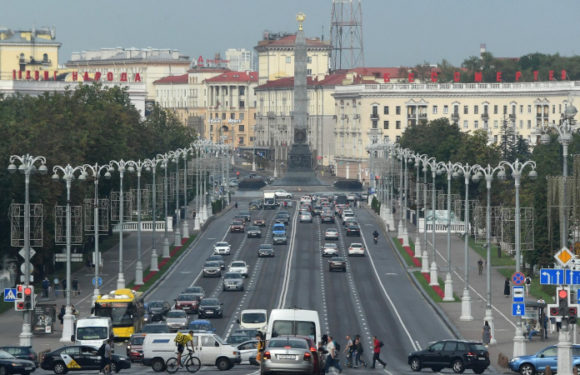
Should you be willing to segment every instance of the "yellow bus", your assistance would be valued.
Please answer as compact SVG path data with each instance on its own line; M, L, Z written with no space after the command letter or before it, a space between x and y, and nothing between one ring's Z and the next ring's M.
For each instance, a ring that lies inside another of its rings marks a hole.
M95 303L94 315L100 317L110 317L112 321L114 340L128 340L132 334L138 332L142 327L144 320L144 308L142 298L142 293L129 289L118 289L104 295L99 295Z

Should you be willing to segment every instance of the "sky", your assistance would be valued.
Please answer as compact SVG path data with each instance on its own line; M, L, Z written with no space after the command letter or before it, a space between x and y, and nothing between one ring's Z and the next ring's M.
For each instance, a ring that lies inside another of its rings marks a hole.
M212 58L218 52L222 53L229 48L253 49L266 30L273 32L295 32L297 28L295 17L298 12L306 13L304 28L307 37L322 37L328 39L330 35L332 0L73 0L27 0L2 0L0 10L0 27L15 29L30 29L34 27L55 27L57 41L62 43L59 58L61 64L70 59L72 52L113 47L175 49L193 59L199 56ZM478 55L480 44L485 43L488 51L497 57L516 57L535 52L572 56L580 53L580 27L576 19L580 13L580 0L362 0L364 52L366 66L379 67L412 66L426 62L436 64L444 59L455 65L460 65L465 58Z

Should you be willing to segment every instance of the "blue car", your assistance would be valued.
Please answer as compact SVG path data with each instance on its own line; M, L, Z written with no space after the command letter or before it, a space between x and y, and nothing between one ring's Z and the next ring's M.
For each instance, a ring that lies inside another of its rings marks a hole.
M509 363L509 368L513 371L518 372L523 375L533 375L539 372L544 372L547 366L549 365L552 371L557 371L557 354L558 350L557 346L553 345L545 348L532 355L522 356L513 358ZM580 367L580 345L573 345L572 349L573 361L573 367Z
M216 333L216 329L213 326L209 320L202 319L198 319L189 323L188 330L191 330L195 332L204 331L212 332Z

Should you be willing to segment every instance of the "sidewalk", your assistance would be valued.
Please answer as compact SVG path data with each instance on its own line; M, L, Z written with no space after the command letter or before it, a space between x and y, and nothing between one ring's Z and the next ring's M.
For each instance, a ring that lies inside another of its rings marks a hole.
M469 322L460 321L461 311L461 302L439 302L438 306L465 339L481 341L487 297L486 272L485 267L482 275L478 274L477 260L483 258L469 246L469 292L472 299L471 310L474 320ZM495 329L494 337L498 343L489 346L491 364L500 373L512 373L507 369L503 369L497 363L500 352L509 358L513 357L513 339L515 332L517 318L512 316L512 295L507 298L503 295L505 277L500 273L497 267L491 267L491 295L493 318ZM460 301L465 286L464 275L464 239L452 233L450 242L451 264L454 294ZM438 268L438 277L441 282L441 288L444 289L444 282L447 271L447 234L437 234L435 235L436 253L436 260ZM535 335L531 341L526 341L526 354L532 354L547 346L557 344L557 332L551 332L548 324L548 338L544 340ZM417 233L417 229L413 224L407 223L407 228L409 235L409 240L416 244L418 235L420 235L421 251L428 250L432 261L432 233L427 234L428 249L424 242L424 233ZM397 232L390 232L391 237L397 237ZM576 342L580 342L580 337L576 333ZM421 271L420 264L417 269L411 271Z
M75 296L71 290L71 302L77 310L80 318L88 316L91 310L94 291L92 280L94 276L94 269L84 266L72 274L71 281L76 278L79 282L79 294ZM100 249L102 258L103 265L99 271L99 275L103 280L103 284L99 289L102 294L115 289L119 272L119 253L118 234L113 234L117 238L115 246L109 249ZM22 330L23 318L22 314L11 309L1 315L0 329L3 333L0 337L0 346L7 345L14 345L19 343L19 336ZM137 259L137 231L125 234L123 244L123 269L126 286L130 285L135 280L135 270ZM38 335L33 335L32 340L33 349L37 352L43 351L50 348L54 349L63 345L59 342L62 332L62 327L58 318L54 325L55 330L52 334ZM146 277L150 265L153 236L151 232L141 232L143 273ZM37 298L37 302L48 302L57 304L57 316L62 305L66 305L66 298L59 289L56 298L53 291L49 299L43 298ZM189 203L187 213L190 236L194 233L193 228L194 223L191 217L192 211L195 207L193 201ZM164 231L156 233L156 249L158 255L162 255ZM174 235L172 231L168 233L170 248L174 242Z

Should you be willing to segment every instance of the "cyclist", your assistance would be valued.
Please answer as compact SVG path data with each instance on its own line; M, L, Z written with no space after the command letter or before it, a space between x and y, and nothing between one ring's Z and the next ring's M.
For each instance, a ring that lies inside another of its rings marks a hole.
M377 230L374 230L373 235L373 239L375 244L377 243L379 234Z
M188 334L183 334L180 332L178 332L174 340L177 346L177 352L178 350L177 358L177 362L179 365L179 367L182 367L181 360L182 354L185 348L185 347L189 346L192 351L193 351L193 331L189 330Z

